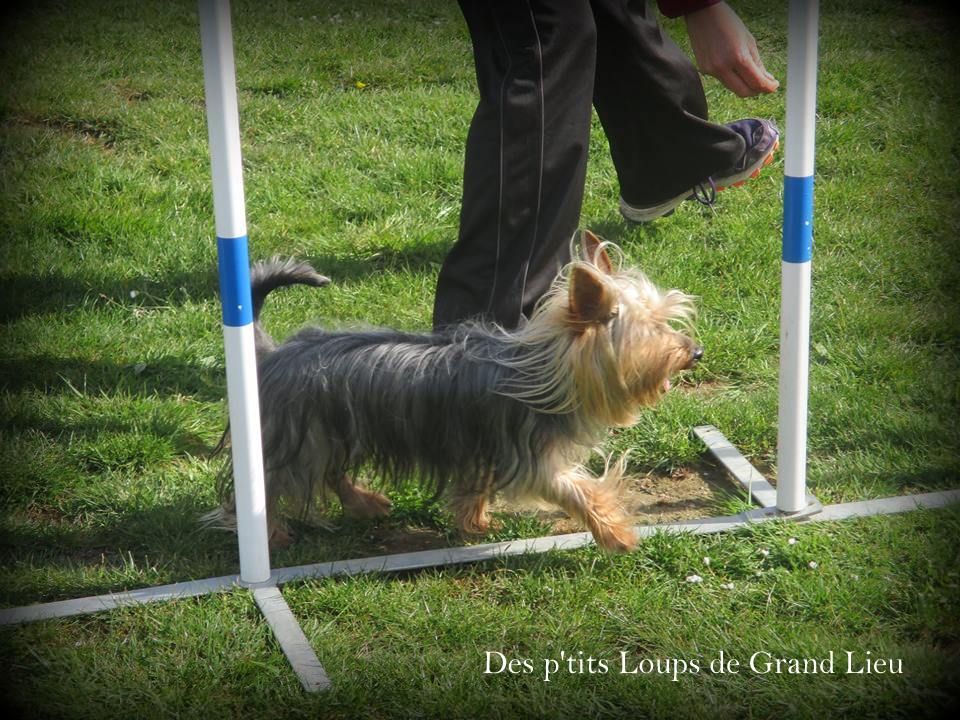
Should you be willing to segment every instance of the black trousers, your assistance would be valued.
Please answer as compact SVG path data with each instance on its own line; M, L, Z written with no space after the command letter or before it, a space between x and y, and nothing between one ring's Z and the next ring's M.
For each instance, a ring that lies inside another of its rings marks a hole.
M467 136L459 237L440 270L435 299L434 326L438 328L470 318L482 317L512 328L529 315L569 257L569 243L578 226L584 189L592 110L595 106L610 147L623 198L631 204L652 204L675 196L734 163L744 150L742 137L724 126L708 122L704 88L693 64L659 26L654 9L642 1L616 0L459 0L472 39L480 99Z

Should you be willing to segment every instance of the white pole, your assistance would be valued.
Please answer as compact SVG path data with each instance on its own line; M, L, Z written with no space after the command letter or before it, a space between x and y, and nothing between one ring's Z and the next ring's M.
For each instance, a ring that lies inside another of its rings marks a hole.
M268 541L253 321L234 60L229 0L199 0L199 8L209 141L211 159L226 364L241 582L252 584L268 581L271 575Z
M788 50L785 149L785 161L780 356L777 508L782 512L793 513L806 508L807 418L809 383L809 332L810 326L813 193L818 29L818 0L790 0L788 20Z

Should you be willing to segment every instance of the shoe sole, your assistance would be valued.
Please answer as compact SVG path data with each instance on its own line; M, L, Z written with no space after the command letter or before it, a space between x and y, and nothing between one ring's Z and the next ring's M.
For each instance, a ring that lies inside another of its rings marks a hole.
M644 208L637 208L629 205L620 197L620 210L621 214L627 221L635 223L643 223L650 222L661 217L666 217L673 213L677 207L681 204L689 197L689 193L685 193L681 196L678 196L656 206Z

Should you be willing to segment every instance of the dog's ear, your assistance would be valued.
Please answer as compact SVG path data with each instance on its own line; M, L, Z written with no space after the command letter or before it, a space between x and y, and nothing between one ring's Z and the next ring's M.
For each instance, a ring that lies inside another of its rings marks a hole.
M613 271L613 266L611 261L601 240L590 230L584 229L581 233L581 245L585 260L594 265L605 274L611 274Z
M611 291L607 284L596 270L587 265L577 264L571 270L568 292L569 296L569 307L571 322L578 324L584 324L605 323L615 315L619 308L615 293Z

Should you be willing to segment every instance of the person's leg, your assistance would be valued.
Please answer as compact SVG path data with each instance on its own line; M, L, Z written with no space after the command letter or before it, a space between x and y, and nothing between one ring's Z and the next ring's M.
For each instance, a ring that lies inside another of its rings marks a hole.
M459 237L439 273L434 310L434 328L440 328L470 318L483 317L514 328L549 288L559 269L569 260L569 243L578 225L585 179L594 82L595 29L587 0L459 0L473 43L480 99L467 138Z
M691 61L659 25L653 3L622 0L592 0L596 23L598 43L594 103L610 145L611 155L618 174L623 200L632 205L650 205L686 192L715 173L734 164L745 152L745 141L741 135L726 126L709 122L707 104L699 74Z

